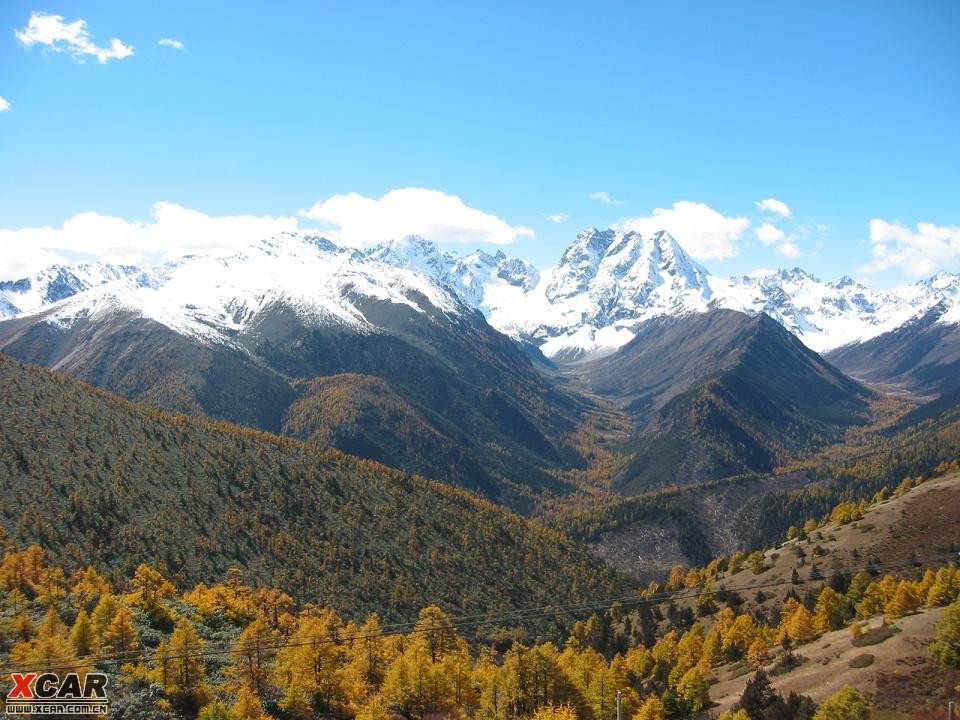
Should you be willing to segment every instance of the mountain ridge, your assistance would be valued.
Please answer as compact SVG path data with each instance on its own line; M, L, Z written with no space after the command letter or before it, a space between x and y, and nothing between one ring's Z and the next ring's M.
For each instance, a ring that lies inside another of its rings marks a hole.
M846 344L826 354L827 359L848 374L895 391L903 391L922 396L942 395L960 388L960 312L941 301L923 314L913 318L897 328L860 343Z
M614 481L614 487L626 495L669 485L690 485L738 474L769 472L788 459L841 439L848 427L866 423L870 415L869 401L875 394L831 366L765 313L750 317L733 310L717 309L701 314L651 320L641 327L635 339L613 354L586 364L582 368L595 393L621 405L637 419L638 431L628 445L633 457Z
M109 285L114 296L98 298L100 303L125 304L176 329L223 341L267 301L286 298L324 321L363 326L363 318L349 302L351 290L416 305L405 293L410 290L455 313L460 305L482 311L491 326L520 342L537 347L554 361L575 362L613 352L631 340L642 323L652 318L704 312L723 307L754 315L764 311L816 351L832 350L891 332L943 303L946 309L941 323L960 323L960 276L942 272L924 280L883 291L872 291L848 277L825 283L799 268L755 272L728 279L719 278L691 258L678 241L664 231L649 234L590 228L579 233L554 267L541 271L522 260L480 250L462 256L415 235L362 249L342 247L312 232L283 233L225 257L188 257L153 268L91 264L73 267L55 266L31 277L0 282L0 318L39 312L53 303ZM178 277L178 267L193 264L210 275L260 262L277 265L285 255L290 260L283 275L247 273L244 283L221 281L221 293L205 298L189 298L188 287L163 289ZM311 269L313 277L304 277L303 266ZM89 311L99 306L93 295ZM147 289L156 292L147 300Z
M615 484L622 493L751 471L762 472L836 438L843 428L865 422L867 389L841 379L785 325L791 287L815 297L824 284L799 269L748 278L773 298L754 311L726 307L730 296L716 294L721 285L665 231L651 234L590 229L579 234L558 268L543 274L502 254L477 253L461 258L420 237L384 243L367 250L341 247L316 234L284 233L222 256L188 256L148 270L134 272L0 322L0 349L157 407L211 417L318 442L465 487L522 512L530 512L544 499L583 490L565 471L586 469L590 450L575 437L597 402L579 384L586 376L598 395L623 407L637 424L633 440L621 449L632 458ZM549 321L508 336L497 330L498 304L537 315L521 302L507 302L541 293L543 302L555 301ZM916 286L914 305L954 291L955 277L942 274ZM861 286L846 279L829 287L852 296L857 313L874 308ZM600 354L564 343L583 334L609 343ZM345 420L342 429L331 426L334 416ZM948 308L935 321L953 318Z

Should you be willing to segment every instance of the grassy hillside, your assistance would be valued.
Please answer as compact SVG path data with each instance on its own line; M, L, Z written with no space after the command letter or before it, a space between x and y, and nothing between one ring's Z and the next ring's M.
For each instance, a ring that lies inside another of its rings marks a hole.
M945 396L913 411L892 426L876 434L851 458L844 460L813 460L798 467L798 471L810 479L806 487L772 492L761 501L752 544L766 544L780 536L788 526L809 517L821 517L840 501L868 497L885 487L891 490L909 478L933 473L940 465L960 460L960 397Z
M833 586L847 592L857 569L866 567L872 577L886 571L897 577L918 580L925 587L923 567L955 563L960 543L960 528L951 520L952 509L960 505L960 475L954 472L918 485L857 512L855 521L836 512L837 520L821 522L818 527L763 553L763 570L757 574L748 569L720 578L714 586L718 594L734 588L740 601L738 612L773 618L791 593L800 597L815 611L816 599L824 586ZM872 699L876 709L888 710L897 719L926 706L945 705L950 689L960 680L960 669L944 672L937 668L927 649L935 635L935 626L944 609L921 606L899 618L891 618L895 624L892 631L882 632L883 620L865 609L862 618L864 637L859 642L847 626L829 633L797 650L800 661L772 677L774 687L786 693L793 690L810 694L818 703L847 683ZM712 695L724 711L740 696L747 678L730 666L717 674L719 680Z
M570 540L463 492L335 452L322 452L299 442L215 422L170 415L130 403L62 376L0 356L0 414L0 484L5 496L2 522L9 536L19 544L36 542L52 551L70 570L92 562L107 574L128 574L141 562L155 562L181 584L219 579L231 565L241 567L251 579L281 588L299 598L321 600L349 616L376 610L394 617L435 601L455 611L497 610L535 603L557 603L626 590L630 584Z
M766 672L773 693L808 695L814 704L823 703L846 684L854 688L886 717L905 720L921 711L944 708L960 678L956 655L944 655L931 646L947 612L960 619L960 573L957 569L960 532L952 512L960 501L960 474L955 467L918 484L904 484L891 495L883 494L874 502L839 503L826 518L811 519L790 533L790 539L766 550L718 556L697 568L681 562L662 575L641 594L647 601L620 603L580 624L580 635L604 653L625 652L627 665L650 678L646 687L662 690L663 677L672 685L691 662L701 674L716 713L737 708L760 667ZM809 718L809 713L778 713L764 717ZM660 673L665 657L676 663L668 676Z

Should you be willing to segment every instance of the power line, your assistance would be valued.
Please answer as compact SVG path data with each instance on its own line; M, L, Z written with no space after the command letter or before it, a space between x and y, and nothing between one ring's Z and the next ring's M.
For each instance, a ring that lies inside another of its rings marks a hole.
M498 613L484 613L450 618L446 624L417 627L418 621L387 625L377 632L351 635L317 636L298 641L287 639L273 642L240 644L239 638L229 646L213 647L206 643L180 653L161 656L167 661L228 655L244 648L266 651L295 647L370 640L401 635L423 634L440 631L462 630L496 622L519 622L554 616L559 612L580 613L591 610L608 609L617 603L623 606L659 605L678 600L697 598L707 593L703 588L686 591L664 591L645 597L635 595L598 599L590 601L556 606L542 605ZM875 563L847 569L830 574L797 582L791 579L778 580L713 590L712 593L756 590L787 585L805 585L809 583L826 583L835 578L861 571L883 571L918 565L918 558L894 563ZM145 660L161 657L157 651L142 647L136 650L88 656L74 663L49 664L35 669L44 671L82 669L97 664L114 664L133 661L141 657ZM950 552L932 555L925 558L926 562L956 558L958 554ZM7 674L19 668L0 668L0 674Z

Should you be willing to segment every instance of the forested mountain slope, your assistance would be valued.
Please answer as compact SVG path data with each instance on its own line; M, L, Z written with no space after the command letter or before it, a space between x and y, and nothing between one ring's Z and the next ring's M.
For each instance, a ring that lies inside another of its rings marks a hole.
M377 611L392 618L434 601L460 611L496 610L534 603L559 603L628 590L630 583L579 546L548 529L460 491L332 451L325 453L300 442L210 421L174 415L136 405L68 378L0 355L0 414L0 486L5 496L2 521L10 538L21 544L39 542L72 569L92 563L105 573L128 574L141 562L154 562L182 584L217 579L231 566L241 567L251 579L274 585L302 599L321 601L349 614Z
M360 328L339 322L316 322L285 300L266 305L239 331L222 341L178 331L141 313L115 307L87 314L79 308L69 323L57 321L51 313L75 312L60 304L37 316L16 318L0 323L0 349L23 360L42 364L131 399L169 410L210 417L313 441L466 488L514 509L527 510L542 491L561 494L570 490L551 473L558 466L582 466L585 460L565 441L591 403L547 384L520 348L488 326L480 313L461 306L458 313L433 306L425 296L418 296L420 306L361 297L353 299L371 325ZM354 421L332 433L325 430L346 412ZM350 393L331 394L332 385L354 385ZM398 402L403 406L404 423L393 423ZM84 295L64 301L80 303Z

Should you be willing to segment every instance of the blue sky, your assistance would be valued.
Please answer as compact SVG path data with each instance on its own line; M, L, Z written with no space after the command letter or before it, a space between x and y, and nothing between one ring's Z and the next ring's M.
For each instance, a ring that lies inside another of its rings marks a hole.
M960 271L960 2L936 2L420 3L6 2L0 9L0 192L0 234L7 274L71 248L114 256L127 235L166 222L171 230L148 236L161 246L197 218L206 232L217 232L219 217L258 216L250 227L320 226L354 243L391 230L432 232L443 243L466 238L468 246L513 240L504 250L548 266L582 227L615 225L645 229L662 222L717 275L798 264L828 279L849 273L880 286L913 279L936 269ZM435 192L387 194L405 187ZM141 236L129 257L143 250Z

